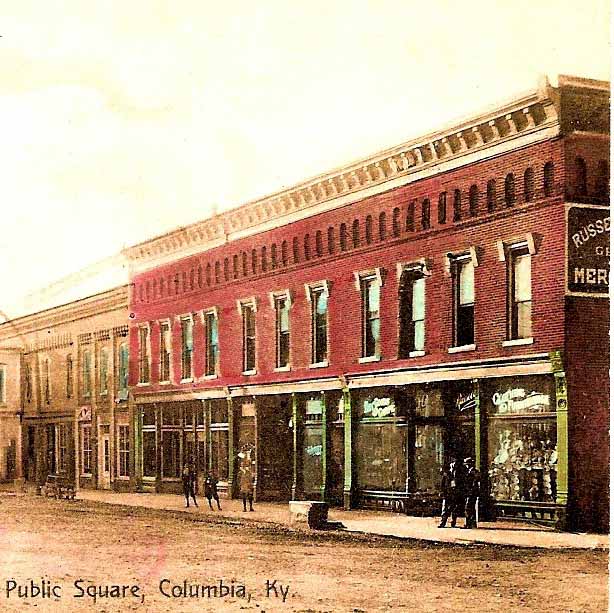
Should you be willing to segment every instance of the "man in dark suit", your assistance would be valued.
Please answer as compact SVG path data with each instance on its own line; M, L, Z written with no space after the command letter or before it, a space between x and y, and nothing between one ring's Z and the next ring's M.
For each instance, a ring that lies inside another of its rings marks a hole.
M480 475L479 470L475 467L473 458L469 457L464 460L466 472L465 503L465 517L466 519L464 528L477 528L477 504L480 492Z
M451 527L456 527L457 516L462 512L463 505L465 501L465 468L458 458L454 458L442 475L442 493L443 499L442 506L441 521L438 527L442 528L446 527L447 520L451 516Z

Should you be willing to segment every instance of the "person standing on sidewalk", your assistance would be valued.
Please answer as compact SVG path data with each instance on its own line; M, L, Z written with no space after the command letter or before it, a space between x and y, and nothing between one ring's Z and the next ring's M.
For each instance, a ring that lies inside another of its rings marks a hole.
M442 481L442 494L443 498L442 505L441 521L438 527L442 528L446 527L447 520L451 515L451 527L456 527L456 523L458 516L462 511L463 505L465 501L465 483L466 471L464 465L460 462L458 458L453 458L447 469L443 472Z
M473 458L469 457L464 459L464 465L466 469L465 513L465 524L464 528L477 528L477 509L480 490L480 471L475 467Z
M253 504L254 477L251 465L248 461L243 463L240 468L239 482L240 492L243 503L243 511L247 512L247 501L249 501L250 511L254 511Z
M218 510L222 510L221 509L220 501L218 492L217 487L218 480L210 473L208 473L204 483L204 494L208 501L211 510L213 510L212 499L216 500Z
M194 469L191 465L185 463L182 473L182 479L183 491L186 501L186 508L189 508L190 504L190 496L193 501L195 506L198 507L195 495L195 487L196 477Z

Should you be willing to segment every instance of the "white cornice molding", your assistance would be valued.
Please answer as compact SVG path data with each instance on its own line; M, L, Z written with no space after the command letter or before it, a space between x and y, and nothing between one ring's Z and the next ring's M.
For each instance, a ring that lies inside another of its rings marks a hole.
M219 246L227 242L247 237L330 210L348 205L373 195L423 179L430 176L505 153L538 142L558 136L560 132L559 117L550 87L541 87L536 91L516 98L509 102L438 131L321 175L293 187L253 201L210 218L126 249L122 253L130 260L133 273L143 272L181 258L188 257Z

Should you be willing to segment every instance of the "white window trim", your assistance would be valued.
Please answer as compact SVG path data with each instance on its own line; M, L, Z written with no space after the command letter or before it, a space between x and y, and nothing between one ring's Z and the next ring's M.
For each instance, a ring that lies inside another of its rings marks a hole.
M424 257L409 261L398 262L396 266L397 282L398 284L400 282L403 272L407 270L411 271L418 270L426 280L432 276L432 261ZM425 312L425 327L424 346L426 347L426 325L428 309L426 290L426 284L425 286L424 304ZM416 350L409 352L408 358L421 357L426 355L426 348L422 350ZM398 330L400 330L400 323L398 326ZM398 293L399 288L397 288L397 297Z
M414 351L411 351L409 354L409 358L422 357L426 355L426 351L424 350L418 350Z
M190 312L190 313L181 314L176 316L177 323L179 324L181 337L181 328L182 322L186 321L190 321L192 325L192 349L190 359L190 371L192 374L192 376L185 378L180 378L180 383L190 383L194 382L194 327L195 319L194 314ZM183 361L183 338L181 338L181 351L182 359ZM170 372L172 373L172 369Z
M464 352L474 351L477 349L477 345L474 343L472 344L464 345L460 346L450 347L447 350L449 354L452 354Z
M354 276L355 287L357 291L361 292L361 281L372 278L376 279L380 288L383 286L383 270L380 266L376 268L367 270L353 272Z
M528 337L526 338L512 339L503 341L501 344L502 347L510 347L526 345L530 345L534 343L534 337Z
M151 385L152 360L151 343L151 326L150 322L146 322L148 323L138 325L139 335L139 348L138 346L139 353L138 357L139 371L139 380L140 378L140 349L141 351L140 342L140 330L145 328L148 330L147 341L147 353L149 368L149 379L147 382L143 382L139 381L136 386L144 386Z
M537 254L537 238L535 233L530 232L520 237L513 237L506 239L498 239L495 244L499 261L504 262L506 261L510 252L517 249L526 248L530 256Z
M201 323L204 328L207 315L213 315L214 319L218 324L218 335L219 333L219 311L217 306L214 306L204 309L200 312L200 317ZM217 379L219 376L219 369L220 367L219 356L215 366L215 374L203 374L197 381L205 381ZM205 337L205 345L202 350L206 350L206 343L207 339ZM218 338L218 353L219 351L219 336Z
M479 264L478 249L474 246L468 246L470 247L453 252L449 252L444 255L444 265L446 276L451 278L452 274L452 262L457 262L469 259L472 261L474 268L478 268Z
M171 318L166 318L158 320L158 328L159 332L162 324L168 324L169 329L168 331L170 344L169 351L169 378L167 379L157 381L159 385L167 385L171 384L173 369L172 327L172 323ZM160 353L161 355L162 342L160 342ZM161 340L161 333L160 338Z
M312 305L312 291L322 289L328 301L330 297L330 289L331 283L327 279L304 284L307 300L310 305ZM327 305L326 331L327 333L327 356L330 355L330 323L329 310ZM308 367L311 369L322 368L328 367L330 363L328 356L326 360L319 362L311 362ZM314 341L313 334L313 306L310 310L310 330L311 340L310 353L313 357L313 345Z
M271 307L275 314L275 341L276 345L275 360L277 363L277 349L278 351L277 343L278 339L277 320L277 315L276 304L279 299L283 299L287 300L289 309L291 309L293 304L292 295L289 289L270 292L269 295L269 299ZM276 366L272 372L287 372L291 371L292 362L291 355L292 354L291 347L289 347L288 365L282 367ZM290 333L291 324L289 320L289 331Z
M383 286L383 269L379 267L377 268L355 272L354 273L355 288L360 293L362 289L361 286L362 282L371 279L375 279L380 289L380 294ZM381 361L381 335L380 337L380 345L374 355L364 356L359 356L358 363L361 364ZM363 318L363 309L361 304L361 329L364 323ZM365 338L361 338L361 345L363 344ZM361 330L361 337L363 336L364 330ZM363 345L361 347L361 354L364 349ZM380 312L380 323L381 321L381 310Z

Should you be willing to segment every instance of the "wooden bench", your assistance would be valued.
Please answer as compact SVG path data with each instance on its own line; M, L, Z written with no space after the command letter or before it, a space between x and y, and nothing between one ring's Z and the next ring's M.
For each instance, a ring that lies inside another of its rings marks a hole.
M73 500L75 499L76 491L74 483L67 478L59 475L49 475L42 489L45 496L60 499Z

